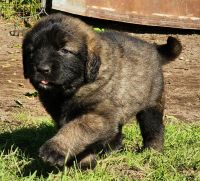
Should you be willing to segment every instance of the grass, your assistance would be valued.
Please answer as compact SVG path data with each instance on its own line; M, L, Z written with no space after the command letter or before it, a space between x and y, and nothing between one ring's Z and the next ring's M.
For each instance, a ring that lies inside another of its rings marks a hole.
M0 125L0 181L19 180L40 180L61 180L66 181L70 180L91 181L102 180L100 181L127 180L166 180L179 181L200 180L200 129L199 124L191 124L181 123L169 117L166 125L165 142L164 153L162 154L151 150L147 150L141 153L135 151L138 146L141 146L141 138L139 129L137 124L133 123L125 126L123 130L125 136L124 141L124 150L120 152L114 152L98 160L98 164L95 170L81 171L75 167L69 168L66 167L61 170L49 166L38 159L37 155L39 147L48 139L55 134L55 130L54 125L51 120L43 117L33 117L25 113L20 113L13 116L16 121L17 119L17 124L8 124L4 123Z
M0 10L1 14L4 18L9 19L16 18L17 16L20 17L31 16L35 16L39 11L41 7L41 5L40 0L12 0L6 1L8 0L2 0L0 3Z
M5 19L11 21L9 22L14 22L15 29L20 29L18 28L25 27L30 28L40 17L39 13L41 10L41 4L40 0L1 0L0 5L0 18L1 16Z

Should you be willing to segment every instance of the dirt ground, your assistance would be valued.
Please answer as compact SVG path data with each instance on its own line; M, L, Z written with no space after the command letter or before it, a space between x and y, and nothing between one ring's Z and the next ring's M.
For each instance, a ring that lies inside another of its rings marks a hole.
M174 116L182 121L193 122L200 121L200 34L194 34L186 35L178 34L172 36L177 36L183 44L183 51L180 57L176 61L164 66L164 70L166 99L165 114L167 115ZM11 36L9 32L13 29L13 24L0 19L0 95L0 121L4 121L9 122L13 121L13 114L26 110L33 116L47 115L37 98L25 96L26 92L32 94L34 90L27 80L24 80L22 72L22 63L21 48L22 36ZM169 34L137 33L135 35L150 42L165 43Z

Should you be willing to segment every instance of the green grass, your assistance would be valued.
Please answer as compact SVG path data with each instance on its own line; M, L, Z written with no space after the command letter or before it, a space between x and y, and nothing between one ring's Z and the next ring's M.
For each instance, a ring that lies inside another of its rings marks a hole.
M16 121L17 119L17 124L11 123L8 124L4 123L0 124L0 181L21 180L29 181L27 180L70 180L94 181L99 180L103 181L116 180L146 180L187 181L200 180L200 129L199 124L191 124L181 123L176 120L169 118L166 127L164 153L162 154L152 150L147 150L141 153L136 152L137 147L141 145L141 138L139 129L137 124L135 123L125 126L123 131L125 135L124 142L125 147L123 151L119 152L113 152L98 160L98 166L93 170L81 171L75 167L69 168L66 167L62 170L51 167L39 160L37 156L39 147L48 139L55 134L55 130L54 125L51 120L43 117L36 118L24 113L20 113L13 116Z
M14 24L15 28L26 27L30 28L40 17L39 13L41 10L41 4L40 0L1 0L0 3L0 18L1 16L5 19L11 21L9 22L14 22Z
M16 18L16 16L22 17L29 16L35 16L38 12L41 7L41 5L40 0L12 0L6 1L8 0L2 0L0 3L0 11L2 16L7 19Z

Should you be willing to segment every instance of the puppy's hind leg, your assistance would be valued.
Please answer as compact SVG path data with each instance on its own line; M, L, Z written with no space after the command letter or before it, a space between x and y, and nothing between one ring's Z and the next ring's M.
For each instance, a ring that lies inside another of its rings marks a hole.
M144 148L152 148L159 151L162 151L163 147L164 138L164 134L163 115L163 110L156 107L149 107L139 112L136 116L137 120L138 120L141 131L141 132L143 139L143 144Z

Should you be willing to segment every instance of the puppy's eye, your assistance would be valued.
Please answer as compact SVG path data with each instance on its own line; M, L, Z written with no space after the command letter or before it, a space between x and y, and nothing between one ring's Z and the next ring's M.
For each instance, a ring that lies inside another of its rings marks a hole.
M68 49L64 48L63 48L59 50L61 53L66 54L71 53Z
M62 48L59 50L63 53L70 53L69 50L66 49L66 48Z
M74 56L77 54L72 51L66 48L62 48L58 50L58 53L61 55Z

